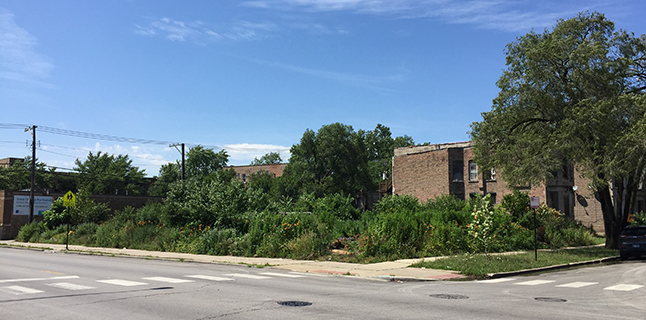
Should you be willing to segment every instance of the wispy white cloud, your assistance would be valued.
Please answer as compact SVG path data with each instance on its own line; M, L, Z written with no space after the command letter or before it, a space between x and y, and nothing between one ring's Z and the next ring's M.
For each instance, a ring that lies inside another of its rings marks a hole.
M227 39L230 40L252 40L263 37L270 32L278 28L272 23L257 23L246 21L238 21L221 31L215 31L214 28L201 21L191 21L187 22L164 17L153 21L144 26L135 24L135 33L142 36L160 36L172 41L177 41L182 42L187 41L199 44L204 44L210 41Z
M51 72L54 67L50 60L36 51L37 39L26 30L17 25L14 19L14 14L5 9L0 8L0 78L16 81L47 85L45 80L49 78Z
M243 165L251 163L254 158L259 158L268 153L273 152L278 152L285 163L290 158L290 147L276 145L243 143L241 144L232 144L224 145L223 148L230 156L230 163L234 164Z
M557 18L567 17L583 10L592 10L610 5L613 1L607 0L594 0L576 3L552 0L538 1L528 0L386 0L255 0L242 2L242 6L264 9L316 12L344 11L358 14L385 15L400 18L431 18L454 24L470 24L480 28L508 31L528 30L534 28L539 29L553 25Z
M173 148L150 146L143 147L139 146L124 146L120 144L102 144L97 142L91 147L83 147L79 150L83 154L78 160L84 161L89 151L95 154L100 151L112 155L127 155L132 161L135 166L145 170L148 176L153 176L157 175L161 166L168 163L174 162L181 158L180 154ZM235 165L246 165L252 162L254 158L259 158L270 152L278 152L285 163L290 158L290 147L267 144L263 144L241 143L242 144L228 144L221 147L230 155L229 163ZM55 165L66 168L72 168L75 166L73 162L55 161L49 161Z
M152 147L130 146L123 146L119 144L110 145L102 144L97 142L93 147L84 147L81 149L85 151L83 156L78 159L85 162L85 158L89 152L97 153L100 152L112 155L127 155L132 161L133 165L145 170L147 175L152 176L157 174L161 165L176 161L177 155L173 153L169 154L170 148L166 147ZM170 156L170 159L166 158Z
M398 92L398 91L386 88L385 85L398 82L405 80L404 70L398 69L399 72L394 74L381 76L367 75L332 71L309 68L285 63L246 57L238 57L240 58L255 63L266 66L285 70L324 79L330 80L344 84L390 92Z

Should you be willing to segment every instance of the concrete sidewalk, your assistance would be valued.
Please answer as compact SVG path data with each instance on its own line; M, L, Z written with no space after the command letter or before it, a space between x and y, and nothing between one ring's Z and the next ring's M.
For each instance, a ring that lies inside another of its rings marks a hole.
M407 259L369 264L349 263L330 261L297 260L277 258L222 256L199 255L193 254L125 249L88 247L76 245L69 245L69 252L76 252L132 257L139 258L148 258L207 263L240 264L263 266L299 272L345 275L388 280L440 280L464 278L464 276L455 271L414 268L408 268L408 266L424 259ZM30 248L65 252L67 247L63 244L27 243L11 240L2 240L0 244L11 247ZM430 260L434 258L427 258L423 260Z

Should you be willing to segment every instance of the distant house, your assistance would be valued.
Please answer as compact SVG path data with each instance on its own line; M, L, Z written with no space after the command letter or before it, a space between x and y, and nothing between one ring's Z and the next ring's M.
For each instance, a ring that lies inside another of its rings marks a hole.
M586 178L582 178L578 172L571 167L565 168L555 173L555 178L543 185L519 186L510 186L500 178L495 169L490 172L481 172L474 160L472 142L457 142L413 147L395 148L392 171L392 193L399 195L413 195L421 201L427 201L441 195L449 194L461 199L478 195L490 194L493 202L499 204L504 196L511 193L516 189L526 192L531 196L538 196L542 202L546 202L548 206L558 210L568 217L575 219L598 232L604 232L603 216L600 203L595 199L595 195L588 187L591 181ZM636 211L642 211L644 207L643 194L636 204Z
M237 178L243 182L248 182L248 179L254 174L263 173L268 174L274 177L282 176L285 167L288 163L279 163L281 164L258 165L234 166L229 166L224 169L230 168L235 170Z
M21 162L25 160L22 158L3 158L5 159L0 159L0 167L8 167L12 166L17 162Z

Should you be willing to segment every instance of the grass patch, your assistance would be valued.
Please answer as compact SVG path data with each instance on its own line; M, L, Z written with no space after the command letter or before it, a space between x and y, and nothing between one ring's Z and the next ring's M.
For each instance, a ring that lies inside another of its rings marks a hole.
M592 247L586 248L567 249L554 251L538 251L538 261L535 261L534 252L510 255L500 255L468 254L444 258L433 261L424 261L411 265L410 267L438 269L459 271L461 274L479 277L484 277L491 273L507 272L565 264L593 260L607 257L618 256L618 251L605 248L606 247Z
M595 245L605 244L606 240L604 236L598 236L598 235L594 237L593 241Z

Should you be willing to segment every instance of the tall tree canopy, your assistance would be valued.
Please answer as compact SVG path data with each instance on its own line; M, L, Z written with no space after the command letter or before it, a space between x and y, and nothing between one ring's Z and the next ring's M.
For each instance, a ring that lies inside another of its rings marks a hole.
M204 179L213 173L221 170L228 162L229 156L225 150L217 152L199 145L189 149L186 155L185 167L186 173L186 178ZM160 167L159 175L149 190L149 195L160 196L165 196L171 188L171 184L181 179L181 164L178 162L165 164Z
M355 195L361 192L376 190L384 175L389 176L391 168L390 163L396 146L413 144L412 138L406 136L393 139L389 128L380 124L372 131L355 131L351 126L338 123L322 126L317 132L307 129L299 143L291 147L291 157L283 176L295 190L297 194L312 193L319 197L332 194Z
M13 165L6 167L0 165L0 190L18 190L30 188L31 184L31 157L27 157L23 160L16 161ZM54 168L47 170L44 163L36 161L35 182L36 188L48 188L52 187L52 183Z
M506 46L506 69L497 84L501 91L493 102L492 111L482 113L483 120L472 124L471 131L476 159L480 166L487 168L498 168L503 177L513 185L532 183L543 183L566 162L573 163L588 177L593 179L592 187L602 206L608 247L617 248L619 233L624 225L628 214L633 209L638 183L644 179L646 144L646 101L644 97L646 86L646 36L637 37L625 31L615 31L614 23L606 19L603 14L586 12L567 20L559 20L554 28L540 33L531 32ZM614 201L611 190L615 193Z
M96 155L90 152L85 161L76 160L74 170L79 173L79 187L93 194L126 194L135 195L143 193L145 189L144 183L145 171L140 169L132 164L132 160L126 155L113 156L99 151Z
M269 152L261 157L260 159L256 158L252 161L250 165L263 165L278 164L282 163L282 159L279 153L277 152Z
M218 152L213 151L213 149L204 148L203 146L197 145L189 150L186 155L186 175L188 178L198 176L204 177L223 168L228 162L229 156L225 149Z

